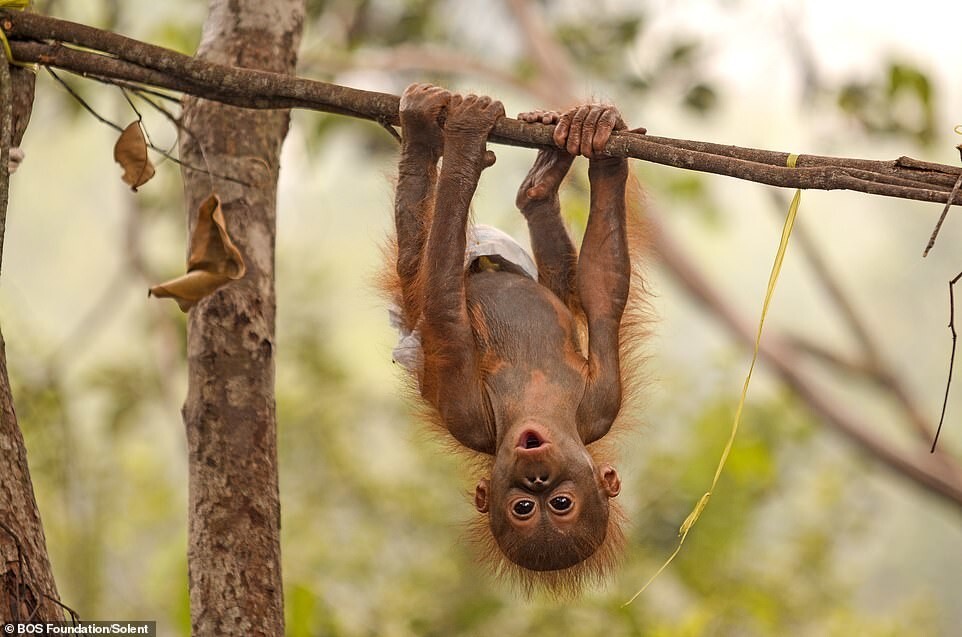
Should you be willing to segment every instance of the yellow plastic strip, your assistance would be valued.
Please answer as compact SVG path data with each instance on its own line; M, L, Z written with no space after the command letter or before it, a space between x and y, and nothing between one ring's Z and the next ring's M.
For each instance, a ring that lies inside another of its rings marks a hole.
M5 9L24 10L28 5L30 0L0 0L0 9ZM24 64L14 60L10 46L4 31L0 28L0 41L7 59L10 63L23 66Z
M5 33L1 28L0 30L0 42L2 42L2 46L7 59L11 63L15 62L10 46Z
M709 489L700 499L679 529L679 539L676 548L663 564L638 592L634 594L625 606L634 602L671 563L680 551L690 531L706 507L718 482L733 446L742 415L751 378L758 356L763 327L775 289L799 207L801 192L798 188L795 193L786 218L777 252L771 271L754 342L752 358L742 389L728 440L721 455ZM790 154L785 164L790 168L795 168L798 157L796 154Z

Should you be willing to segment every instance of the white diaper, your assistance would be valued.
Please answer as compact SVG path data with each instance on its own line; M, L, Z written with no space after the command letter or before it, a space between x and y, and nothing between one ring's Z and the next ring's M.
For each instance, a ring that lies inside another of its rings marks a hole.
M498 256L521 268L532 279L537 280L538 276L537 268L532 258L524 248L509 235L492 226L484 225L468 226L464 265L466 270L475 259L484 256ZM419 329L406 330L403 325L401 308L393 304L389 309L390 324L398 330L399 336L398 342L392 353L393 361L412 372L418 373L421 369L423 358Z

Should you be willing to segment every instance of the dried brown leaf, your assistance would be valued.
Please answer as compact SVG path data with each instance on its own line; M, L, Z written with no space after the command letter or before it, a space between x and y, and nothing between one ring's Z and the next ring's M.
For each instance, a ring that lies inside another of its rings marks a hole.
M223 274L230 279L240 279L246 270L243 258L229 236L219 197L214 193L203 202L198 210L197 222L191 237L188 261L188 271L202 269Z
M148 156L148 146L139 120L133 122L125 128L114 147L114 160L120 164L124 171L122 180L130 186L135 191L154 176L155 170Z
M202 270L195 270L160 284L149 289L149 295L160 298L173 298L177 303L182 311L186 312L199 301L226 283L229 279L220 274L213 273Z
M192 233L186 274L150 288L149 295L158 297L175 299L182 310L186 312L200 300L230 281L242 278L247 270L241 254L229 236L219 198L213 194L199 207L196 225Z

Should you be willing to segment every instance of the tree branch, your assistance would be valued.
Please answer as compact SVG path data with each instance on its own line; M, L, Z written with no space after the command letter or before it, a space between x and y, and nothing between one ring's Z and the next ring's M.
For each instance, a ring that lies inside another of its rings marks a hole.
M18 60L50 66L93 77L127 81L174 90L207 99L248 108L306 108L398 125L398 96L272 73L219 65L88 26L30 13L2 11L0 23L11 42L12 51ZM785 166L789 153L627 133L614 134L605 151L610 155L630 157L684 169L713 173L780 187L829 190L844 189L897 198L946 203L962 168L930 163L904 157L887 161L879 161L800 154L795 169ZM491 142L528 147L551 147L552 126L505 118L497 124L490 138ZM952 203L962 205L962 193L956 193Z

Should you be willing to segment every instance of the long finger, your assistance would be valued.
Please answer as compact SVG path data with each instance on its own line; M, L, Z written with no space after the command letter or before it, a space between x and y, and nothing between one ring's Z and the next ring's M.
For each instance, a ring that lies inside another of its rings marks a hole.
M566 149L567 138L571 123L571 113L570 111L563 114L556 125L553 134L553 141L558 148L564 150Z
M573 115L568 134L566 149L570 154L575 155L580 154L582 137L584 122L590 111L589 106L581 106Z
M595 155L596 138L599 136L597 131L600 119L605 112L605 108L596 106L591 108L584 121L581 143L581 154L588 158L593 158Z
M613 130L617 129L618 125L621 120L620 115L616 109L607 108L600 116L598 123L592 142L593 152L596 157L604 154L605 147Z

